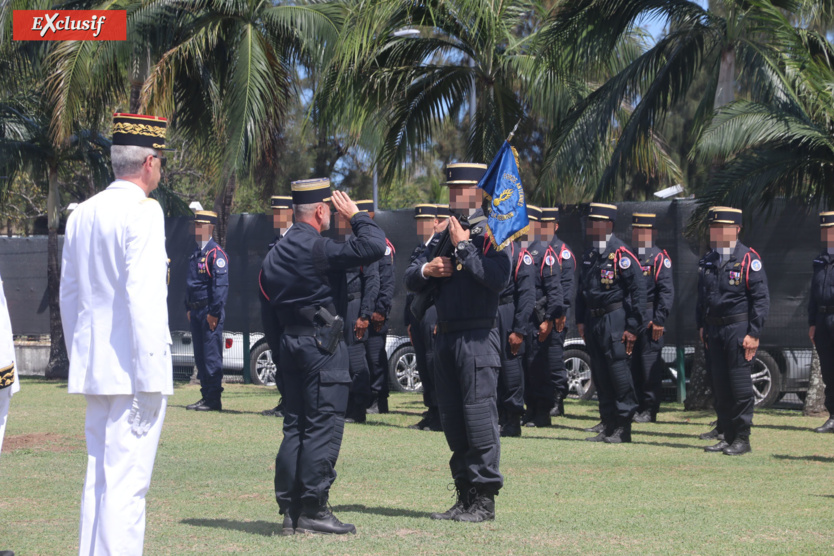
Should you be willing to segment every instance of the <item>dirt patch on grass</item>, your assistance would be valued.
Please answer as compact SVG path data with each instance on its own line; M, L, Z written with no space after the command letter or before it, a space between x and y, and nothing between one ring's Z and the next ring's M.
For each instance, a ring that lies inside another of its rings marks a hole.
M84 448L84 438L77 436L66 436L53 433L32 433L34 434L12 435L6 436L3 445L3 452L12 452L18 450L28 449L32 450L58 453L76 450Z

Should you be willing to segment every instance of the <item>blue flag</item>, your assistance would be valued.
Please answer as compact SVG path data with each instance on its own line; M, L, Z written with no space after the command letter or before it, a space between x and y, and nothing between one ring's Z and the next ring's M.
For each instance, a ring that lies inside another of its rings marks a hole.
M488 203L487 218L487 233L494 247L500 251L515 239L527 232L529 224L523 187L521 181L515 151L506 140L477 186L483 189Z

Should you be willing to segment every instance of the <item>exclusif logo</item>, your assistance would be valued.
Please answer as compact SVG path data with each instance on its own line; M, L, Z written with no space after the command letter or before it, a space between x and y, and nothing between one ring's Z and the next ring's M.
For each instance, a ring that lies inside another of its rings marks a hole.
M122 10L15 10L13 14L13 39L17 41L59 41L66 40L89 41L126 41L126 11Z

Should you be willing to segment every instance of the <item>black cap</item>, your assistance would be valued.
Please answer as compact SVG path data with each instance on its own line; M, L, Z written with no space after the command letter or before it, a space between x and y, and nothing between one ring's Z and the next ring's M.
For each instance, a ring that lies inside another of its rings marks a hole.
M656 214L650 213L634 213L632 217L632 227L637 228L654 228L656 220Z
M216 225L217 219L217 214L212 211L196 211L195 216L195 223L199 223L206 224Z
M301 205L328 202L331 200L331 195L330 182L329 178L316 178L312 179L302 180L291 182L293 205Z
M437 219L451 218L451 211L449 205L435 205L436 215Z
M145 147L160 150L167 150L165 144L165 137L167 126L167 119L155 116L120 113L113 113L113 130L112 145Z
M372 212L374 209L373 204L373 200L362 200L358 201L355 201L355 203L360 212Z
M821 227L830 227L834 226L834 212L821 212L820 215L820 223Z
M708 215L708 221L710 224L714 223L721 224L729 224L741 226L742 222L742 210L729 207L718 206L709 208Z
M614 205L599 203L590 203L588 217L592 219L601 220L605 220L615 222L617 213L617 207Z
M414 207L414 218L434 218L436 215L436 206L432 204L419 204Z
M528 219L534 221L542 221L543 211L539 208L531 205L527 205L527 211Z
M446 166L446 186L472 186L477 185L485 173L488 167L486 164L472 163L453 163Z
M293 207L292 196L271 196L271 208L276 209L292 209Z

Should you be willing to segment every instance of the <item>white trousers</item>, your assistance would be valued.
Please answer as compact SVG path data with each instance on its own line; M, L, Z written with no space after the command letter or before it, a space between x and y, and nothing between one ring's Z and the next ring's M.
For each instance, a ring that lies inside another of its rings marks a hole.
M88 456L88 464L81 505L79 556L120 555L141 555L143 551L145 524L145 496L148 490L167 405L167 397L163 396L162 409L146 435L138 438L132 431L128 419L134 396L86 395L87 407L85 428Z
M7 418L10 402L10 395L1 391L0 392L0 452L2 452L2 448L6 425Z

